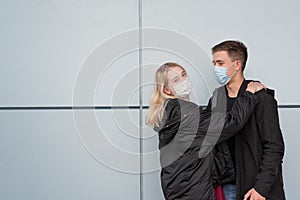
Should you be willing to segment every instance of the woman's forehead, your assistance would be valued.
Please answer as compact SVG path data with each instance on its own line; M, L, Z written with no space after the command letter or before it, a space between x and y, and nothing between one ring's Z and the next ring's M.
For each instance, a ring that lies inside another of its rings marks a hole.
M186 71L180 67L176 66L177 67L173 67L168 70L168 76L172 77L177 76L181 74L182 74L183 71Z

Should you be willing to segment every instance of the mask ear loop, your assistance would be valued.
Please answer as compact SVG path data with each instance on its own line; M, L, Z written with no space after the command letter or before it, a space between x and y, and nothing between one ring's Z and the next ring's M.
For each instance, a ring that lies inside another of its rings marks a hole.
M231 78L237 73L237 71L236 69L231 76L228 77ZM236 61L235 60L232 64L227 70L233 66L233 65Z

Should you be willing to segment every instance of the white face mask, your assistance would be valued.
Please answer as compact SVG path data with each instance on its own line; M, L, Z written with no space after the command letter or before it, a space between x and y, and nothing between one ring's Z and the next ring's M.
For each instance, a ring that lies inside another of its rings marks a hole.
M192 91L192 84L188 77L186 80L182 81L183 82L176 84L178 85L173 86L173 88L175 91L177 96L180 97L186 97L190 95Z

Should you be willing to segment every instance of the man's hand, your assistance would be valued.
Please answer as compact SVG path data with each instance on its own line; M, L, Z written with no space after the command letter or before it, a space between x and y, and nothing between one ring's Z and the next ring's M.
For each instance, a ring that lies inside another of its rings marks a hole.
M245 194L244 199L244 200L248 200L249 197L249 200L266 200L266 198L265 198L258 193L253 187L252 189L251 189Z

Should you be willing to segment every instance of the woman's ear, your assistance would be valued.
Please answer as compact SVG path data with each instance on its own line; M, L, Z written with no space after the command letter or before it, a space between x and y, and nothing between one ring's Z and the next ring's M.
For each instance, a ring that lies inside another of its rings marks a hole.
M165 94L169 95L173 94L172 93L169 89L168 87L164 86L163 91Z

